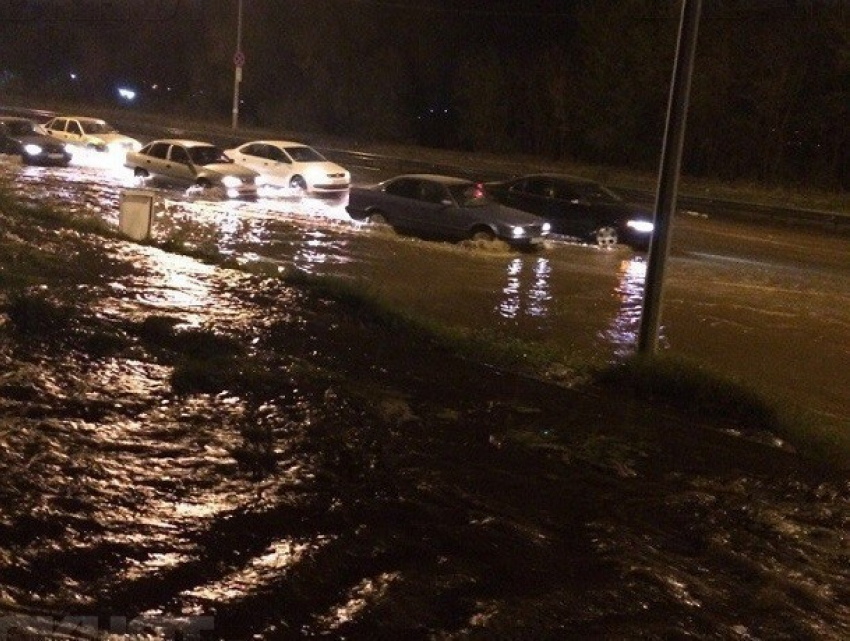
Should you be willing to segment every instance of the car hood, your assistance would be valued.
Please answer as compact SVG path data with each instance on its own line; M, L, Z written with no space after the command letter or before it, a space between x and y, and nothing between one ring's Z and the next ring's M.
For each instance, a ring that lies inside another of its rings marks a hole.
M510 207L496 203L491 204L466 208L469 212L478 212L491 218L493 222L511 225L541 225L546 221L542 217Z
M60 143L50 136L39 134L20 135L8 136L12 139L23 145L29 144L44 145L51 144L55 145Z
M254 177L258 175L255 171L241 165L234 163L215 163L199 167L199 172L205 174L213 176L213 175L222 177L227 176L234 176L242 179L246 179Z

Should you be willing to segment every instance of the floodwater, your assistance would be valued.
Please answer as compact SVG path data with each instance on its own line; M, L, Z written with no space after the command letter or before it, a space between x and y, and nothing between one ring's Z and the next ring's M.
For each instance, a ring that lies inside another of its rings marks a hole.
M844 639L850 636L850 482L803 467L788 451L688 426L602 399L487 370L440 353L411 353L400 340L368 324L340 323L331 306L271 279L213 267L147 246L29 230L25 222L3 219L3 242L65 253L77 278L42 293L50 304L69 311L29 329L6 320L0 334L0 443L0 633L15 638L301 638ZM451 322L569 346L579 354L628 352L633 345L645 266L643 256L559 243L533 255L428 243L350 224L340 201L283 196L253 203L222 203L166 191L166 212L156 219L156 235L280 265L364 282L392 301ZM831 369L834 384L846 375L848 294L841 239L823 238L819 258L776 259L772 245L786 242L753 238L757 256L729 258L717 247L679 248L675 256L662 343L788 388L828 414L847 409L847 390L811 376ZM4 173L24 197L55 200L116 222L118 195L129 179L122 170L88 165L63 171L26 168L2 159ZM221 366L208 381L180 378L199 352ZM728 226L720 231L738 244L751 230ZM773 365L800 359L793 371L777 374ZM681 236L702 234L701 220L694 219Z
M473 251L465 247L401 237L352 223L345 211L345 198L301 198L284 190L255 202L218 202L172 190L163 190L165 213L157 217L153 233L157 239L176 238L247 260L265 260L313 274L328 274L361 282L398 306L460 327L488 328L506 335L551 344L581 359L617 357L634 352L641 310L647 256L624 248L611 252L566 242L552 242L542 251L530 255L503 250ZM660 347L702 363L772 395L835 420L850 416L850 237L796 228L764 227L710 220L694 211L678 216L666 281ZM25 198L52 198L84 213L96 213L115 225L121 189L136 187L129 171L89 153L67 170L21 167L12 160L0 166ZM359 179L373 181L368 173Z

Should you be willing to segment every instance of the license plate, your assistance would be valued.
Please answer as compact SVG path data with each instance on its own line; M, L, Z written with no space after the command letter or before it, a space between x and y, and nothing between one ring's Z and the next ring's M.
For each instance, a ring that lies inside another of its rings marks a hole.
M55 160L59 160L64 159L64 158L63 154L59 153L50 153L47 155L48 159Z

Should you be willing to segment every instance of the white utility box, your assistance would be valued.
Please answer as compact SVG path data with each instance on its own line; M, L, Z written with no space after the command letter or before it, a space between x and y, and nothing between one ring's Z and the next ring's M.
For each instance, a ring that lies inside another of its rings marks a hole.
M123 234L136 241L142 241L150 238L155 211L160 199L155 192L144 190L123 190L120 196L119 213L119 229Z

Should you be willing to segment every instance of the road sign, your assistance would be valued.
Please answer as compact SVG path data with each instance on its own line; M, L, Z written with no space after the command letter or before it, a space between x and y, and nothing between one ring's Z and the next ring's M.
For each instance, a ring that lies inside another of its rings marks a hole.
M239 68L243 67L245 65L246 59L244 52L238 50L234 55L234 65Z

